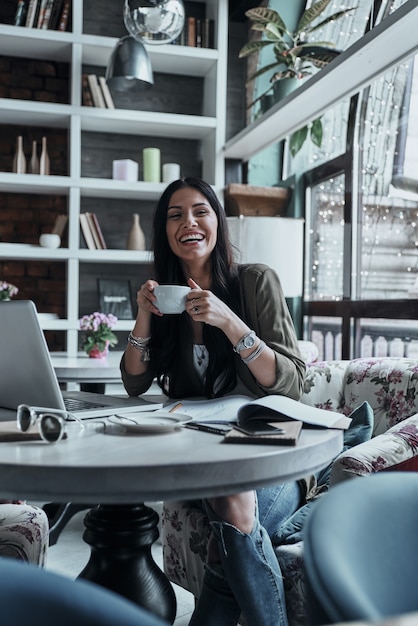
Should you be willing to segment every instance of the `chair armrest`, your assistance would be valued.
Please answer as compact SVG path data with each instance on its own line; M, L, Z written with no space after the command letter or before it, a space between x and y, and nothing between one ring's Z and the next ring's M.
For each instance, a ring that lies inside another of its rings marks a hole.
M371 474L382 470L395 469L402 469L401 463L405 469L405 463L418 455L418 414L415 414L392 427L384 433L373 438L366 442L353 447L344 452L336 458L331 469L330 486L348 479Z

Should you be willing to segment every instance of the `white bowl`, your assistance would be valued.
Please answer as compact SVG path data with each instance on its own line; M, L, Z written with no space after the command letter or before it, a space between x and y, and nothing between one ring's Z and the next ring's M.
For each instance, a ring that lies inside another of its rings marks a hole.
M48 248L55 249L59 247L61 243L61 239L59 235L54 233L45 233L40 236L39 240L40 246Z
M154 288L154 293L157 299L155 304L162 314L177 314L181 313L185 310L187 295L190 290L190 288L186 286L170 285L159 285Z

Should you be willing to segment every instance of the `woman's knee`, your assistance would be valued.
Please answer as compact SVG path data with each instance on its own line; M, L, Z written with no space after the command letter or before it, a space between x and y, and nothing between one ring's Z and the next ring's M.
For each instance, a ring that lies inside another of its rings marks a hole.
M232 495L213 498L208 498L208 503L217 517L234 526L244 533L251 533L254 523L256 512L256 503L255 492L251 491Z

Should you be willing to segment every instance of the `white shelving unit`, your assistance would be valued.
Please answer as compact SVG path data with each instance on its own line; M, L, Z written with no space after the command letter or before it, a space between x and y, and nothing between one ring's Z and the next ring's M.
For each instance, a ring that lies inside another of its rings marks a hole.
M79 271L81 263L133 264L150 263L151 252L140 253L123 250L87 250L80 247L80 236L79 218L81 197L141 200L156 200L166 185L141 182L135 183L102 179L81 177L82 135L84 131L200 140L202 157L203 177L217 189L222 190L224 185L224 155L226 96L228 3L221 0L205 0L206 16L214 20L216 49L210 49L168 45L148 46L153 71L204 78L203 108L202 115L169 114L144 111L102 109L81 106L81 79L84 65L105 66L117 39L83 34L83 0L73 0L72 23L74 30L70 33L17 27L0 24L0 55L41 59L70 63L70 104L59 104L0 98L0 123L60 128L68 130L69 152L69 176L43 176L0 172L0 191L19 194L67 195L69 220L68 247L51 250L35 246L0 243L0 259L64 261L67 265L67 319L42 321L43 329L64 330L67 335L67 348L70 355L76 355L78 344L79 290ZM117 330L130 330L132 321L118 321Z

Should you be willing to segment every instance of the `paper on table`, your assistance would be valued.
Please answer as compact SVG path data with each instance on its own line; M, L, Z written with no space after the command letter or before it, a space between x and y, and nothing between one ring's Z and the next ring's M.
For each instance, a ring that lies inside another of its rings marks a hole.
M238 408L251 401L252 397L241 395L233 395L229 396L225 396L219 399L209 400L185 400L174 403L164 407L171 412L179 411L183 414L189 415L193 420L203 420L208 422L213 421L224 421L226 422L236 420Z

